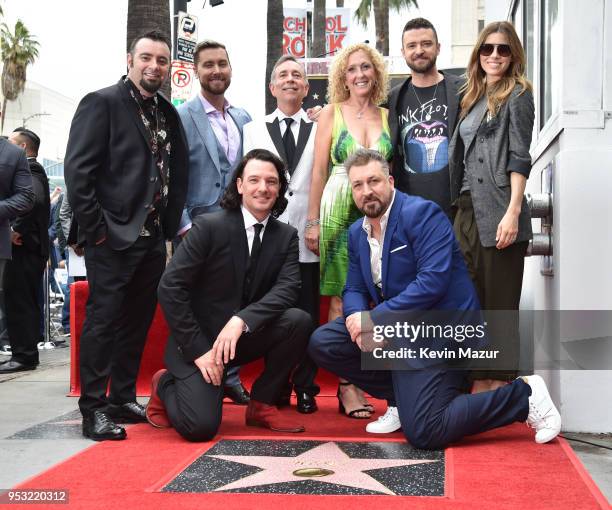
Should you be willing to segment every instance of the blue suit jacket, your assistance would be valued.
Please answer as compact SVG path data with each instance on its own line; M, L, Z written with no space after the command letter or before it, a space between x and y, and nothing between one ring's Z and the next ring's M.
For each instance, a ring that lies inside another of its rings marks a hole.
M180 224L180 230L191 222L192 214L195 215L215 209L210 206L215 206L224 190L221 187L221 177L218 147L214 132L198 95L177 108L186 133L189 150L189 180L186 204ZM244 109L229 107L228 112L240 131L242 144L242 126L252 119ZM236 165L242 156L242 145L237 156Z
M415 196L410 196L396 190L394 202L390 213L384 240L382 260L382 298L378 293L371 276L370 251L366 233L362 228L363 220L359 219L349 228L349 267L343 297L344 315L348 316L354 312L368 310L370 302L376 303L370 314L375 323L387 312L418 310L479 310L479 302L450 223L443 211L434 203Z

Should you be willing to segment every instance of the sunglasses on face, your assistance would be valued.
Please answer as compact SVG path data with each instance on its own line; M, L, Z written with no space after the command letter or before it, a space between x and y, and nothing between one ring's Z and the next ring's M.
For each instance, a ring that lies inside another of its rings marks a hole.
M494 50L497 49L497 54L501 57L507 57L511 56L511 49L509 45L505 44L482 44L479 50L479 54L483 56L487 57L493 54Z

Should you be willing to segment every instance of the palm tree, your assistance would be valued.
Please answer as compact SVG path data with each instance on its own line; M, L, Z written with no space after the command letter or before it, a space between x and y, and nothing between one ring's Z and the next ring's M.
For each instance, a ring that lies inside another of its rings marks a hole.
M0 50L3 67L1 78L1 85L3 98L0 127L0 133L3 130L5 118L7 102L16 100L25 88L27 66L33 63L38 55L38 50L39 44L31 34L25 25L19 20L17 20L13 33L5 22L0 27Z
M312 22L312 57L318 57L326 53L326 9L325 0L314 0Z
M282 54L283 28L284 17L283 10L283 0L268 0L267 5L267 52L265 84L265 108L266 114L273 112L276 107L275 99L271 94L269 90L268 83L269 77L275 63Z
M398 12L405 7L418 7L417 0L361 0L361 1L355 13L354 17L362 26L367 27L370 15L373 8L374 14L376 37L376 49L384 55L389 55L389 42L388 37L389 29L388 25L390 8Z
M170 13L169 0L128 0L127 24L126 53L127 53L132 42L136 37L145 32L153 30L161 31L171 42ZM171 92L170 81L166 80L161 90L166 97L170 98Z

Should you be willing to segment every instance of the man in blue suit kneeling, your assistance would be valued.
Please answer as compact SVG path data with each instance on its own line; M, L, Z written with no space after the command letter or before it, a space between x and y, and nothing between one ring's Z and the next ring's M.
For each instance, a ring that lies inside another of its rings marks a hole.
M377 324L381 324L393 314L437 310L454 313L479 309L479 303L449 221L443 211L432 202L396 191L387 161L375 151L360 148L345 163L356 205L366 215L349 228L349 268L343 296L344 316L317 329L310 339L309 352L316 364L355 384L375 397L395 401L402 429L408 441L416 448L439 449L463 437L519 421L527 421L536 431L536 443L551 441L560 431L561 419L542 378L536 375L518 378L512 383L493 391L470 395L465 371L440 364L421 363L419 368L396 370L362 370L361 353L370 350L368 339Z

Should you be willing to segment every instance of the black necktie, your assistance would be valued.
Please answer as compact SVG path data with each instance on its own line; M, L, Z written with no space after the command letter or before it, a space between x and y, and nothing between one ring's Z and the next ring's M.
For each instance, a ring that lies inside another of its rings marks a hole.
M288 116L287 118L283 119L286 124L286 128L283 137L283 143L285 151L287 158L287 165L290 173L292 169L296 143L291 127L294 120Z
M251 286L255 276L258 259L261 251L261 240L260 235L264 225L260 223L257 223L253 225L255 232L250 255L249 257L243 290L243 303L246 304L250 294Z

